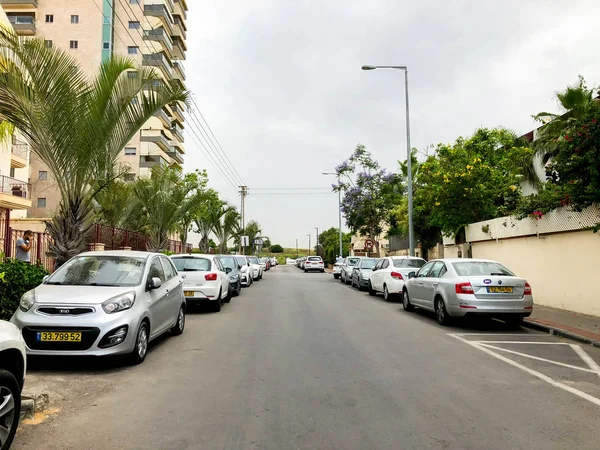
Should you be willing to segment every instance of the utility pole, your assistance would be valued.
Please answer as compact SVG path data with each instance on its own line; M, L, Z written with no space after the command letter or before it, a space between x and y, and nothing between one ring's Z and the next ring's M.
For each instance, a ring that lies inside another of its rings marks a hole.
M315 227L316 233L316 256L319 256L319 234L318 227Z
M308 238L308 256L310 256L311 248L311 234L309 234L311 233L307 234Z
M241 198L240 221L241 221L240 226L240 231L244 233L245 225L245 199L248 194L248 186L240 186L239 185L240 189L239 193ZM239 253L242 254L242 236L240 236L239 243ZM245 255L245 248L243 253Z
M295 259L298 259L299 255L298 240L297 238L296 240L296 244L297 254L297 258Z

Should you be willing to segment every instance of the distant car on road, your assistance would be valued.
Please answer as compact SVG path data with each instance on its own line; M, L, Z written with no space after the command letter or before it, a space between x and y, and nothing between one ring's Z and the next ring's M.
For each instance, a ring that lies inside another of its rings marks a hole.
M252 274L251 265L247 259L247 257L243 255L233 255L235 258L238 265L238 268L240 272L240 277L242 286L249 287L253 283L253 279Z
M373 272L370 279L369 294L374 296L378 293L383 293L385 301L389 301L402 296L404 285L409 273L417 270L427 263L424 259L416 257L400 256L396 257L387 257L380 259L376 266L373 268Z
M263 268L259 260L256 256L248 256L247 259L250 264L251 264L252 276L255 282L256 281L261 280L263 277Z
M231 287L231 292L233 296L239 296L241 292L242 286L242 279L241 270L237 261L236 260L235 256L229 254L227 255L217 255L227 274L229 279L229 283Z
M315 271L324 272L324 263L321 257L319 256L309 256L304 263L304 272Z
M343 263L343 257L342 259L338 259L336 263L333 266L333 275L334 279L339 279L341 274L341 270Z
M377 264L378 260L374 258L367 258L365 257L360 259L356 266L353 267L351 278L351 285L357 287L360 291L367 289L369 285L373 267Z
M264 272L270 270L271 264L269 258L264 257L259 259L260 264Z
M519 326L525 317L531 316L533 308L532 288L525 279L517 276L499 262L480 259L440 259L428 262L416 272L411 272L403 290L403 308L408 311L412 310L415 306L435 312L438 323L442 325L448 325L454 317L463 317L468 315L489 316L504 320L510 326Z
M20 328L27 347L27 355L78 356L90 356L127 355L133 364L142 363L146 357L149 342L169 331L176 335L184 333L186 304L183 293L182 278L169 258L159 253L123 251L84 252L71 259L50 276L39 286L23 295L20 304L11 321Z
M4 450L10 447L18 427L21 408L21 394L24 384L26 369L26 346L20 331L16 326L8 322L0 320L0 448Z
M361 258L362 257L358 257L350 256L345 258L342 264L340 272L340 278L343 283L347 284L351 283L352 272L353 268L357 265Z
M296 266L297 261L296 259L286 258L286 265L292 265Z

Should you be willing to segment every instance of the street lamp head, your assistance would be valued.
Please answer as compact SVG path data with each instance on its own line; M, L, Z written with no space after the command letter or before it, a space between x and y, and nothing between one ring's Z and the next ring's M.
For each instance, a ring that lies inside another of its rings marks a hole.
M363 65L362 68L362 70L375 70L377 67L373 65Z

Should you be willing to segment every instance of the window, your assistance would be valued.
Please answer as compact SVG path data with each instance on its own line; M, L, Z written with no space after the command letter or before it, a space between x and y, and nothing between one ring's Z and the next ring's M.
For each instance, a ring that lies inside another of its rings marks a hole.
M184 257L172 258L173 263L179 272L194 271L211 271L211 261L207 259L194 257L191 257Z
M137 46L128 46L128 54L138 54L139 51L139 47Z
M138 5L140 4L140 0L129 0L129 3L132 4L138 4Z
M417 278L422 278L427 277L432 268L434 264L434 262L430 262L426 264L418 271Z
M44 41L45 47L50 48L53 46L53 41L51 40L46 40Z
M224 272L225 270L223 266L218 258L216 258L215 257L214 262L216 266L219 271Z
M381 262L381 269L385 269L388 268L389 264L389 261L386 259Z
M376 259L369 258L365 258L360 261L360 269L372 269L376 264L378 260Z
M130 173L124 175L124 181L127 182L131 182L135 181L135 174L131 173Z
M46 198L38 198L37 201L37 207L40 208L45 208L46 206Z
M384 260L380 260L374 268L374 270L378 270L382 269L383 264Z
M129 21L128 26L129 24L129 29L140 29L141 27L140 22L138 21Z
M103 42L103 50L110 50L110 42Z
M45 22L48 23L53 23L54 19L54 16L52 15L46 15L45 18Z
M159 257L156 257L152 262L148 276L148 282L149 282L154 278L158 278L162 281L160 282L165 282L166 280L165 274Z
M419 268L425 265L426 261L422 259L410 258L402 258L400 259L395 259L393 260L394 264L394 267L399 268Z
M15 168L13 167L11 167L9 172L9 176L12 178L16 177L15 176Z
M442 276L446 271L445 264L440 261L436 261L434 265L429 274L429 277L438 278Z
M78 41L74 40L71 40L70 43L70 49L78 49Z
M136 150L138 150L134 147L125 147L124 151L125 153L125 155L131 156L135 156L136 154Z
M38 180L42 181L46 181L47 180L48 172L46 171L39 171L38 174Z
M79 22L79 15L71 15L71 24L78 24Z
M163 266L165 274L167 280L174 278L177 274L176 270L173 267L169 260L165 257L161 257L160 259L161 259Z
M482 261L468 261L463 262L451 263L459 276L491 276L495 275L506 276L514 276L514 274L508 269L499 263Z

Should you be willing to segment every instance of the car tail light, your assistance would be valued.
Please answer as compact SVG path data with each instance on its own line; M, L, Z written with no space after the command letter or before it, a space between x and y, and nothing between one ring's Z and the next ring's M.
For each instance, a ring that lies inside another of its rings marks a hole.
M401 273L397 272L391 272L391 274L390 274L392 278L398 280L402 280L404 279Z
M528 282L525 284L524 295L532 295L532 289Z
M455 292L458 294L473 294L474 290L470 282L465 282L461 283L457 283L455 286Z
M205 280L210 281L216 281L217 279L217 274L215 273L209 273L205 275Z

